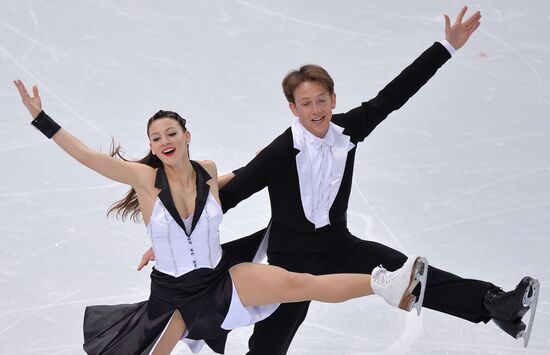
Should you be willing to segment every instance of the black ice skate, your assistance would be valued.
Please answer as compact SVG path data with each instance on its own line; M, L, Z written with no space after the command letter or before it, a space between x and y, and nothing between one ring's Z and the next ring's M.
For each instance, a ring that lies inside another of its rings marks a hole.
M490 290L486 293L484 301L484 307L488 310L496 325L498 326L508 334L517 339L524 338L524 347L527 347L535 316L540 286L538 280L528 277L524 277L519 283L513 291L505 292L500 289ZM522 319L530 309L530 315L529 324L526 326Z

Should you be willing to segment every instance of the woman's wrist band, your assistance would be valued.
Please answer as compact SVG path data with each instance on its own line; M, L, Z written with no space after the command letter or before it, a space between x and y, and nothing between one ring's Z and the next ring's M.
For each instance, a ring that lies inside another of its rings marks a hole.
M35 127L41 132L48 138L50 139L62 128L57 123L42 110L38 115L31 123Z

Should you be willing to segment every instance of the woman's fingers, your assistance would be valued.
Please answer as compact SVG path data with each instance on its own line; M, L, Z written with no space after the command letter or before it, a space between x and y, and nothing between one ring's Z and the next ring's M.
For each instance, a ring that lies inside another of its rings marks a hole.
M39 94L38 87L37 85L33 85L32 92L33 90L33 96L30 96L24 84L21 80L18 79L13 81L13 82L17 89L21 97L22 102L26 107L29 111L33 117L36 117L40 112L42 108L41 101Z
M29 97L29 95L24 85L21 80L14 80L14 83L19 92L20 95L22 99Z

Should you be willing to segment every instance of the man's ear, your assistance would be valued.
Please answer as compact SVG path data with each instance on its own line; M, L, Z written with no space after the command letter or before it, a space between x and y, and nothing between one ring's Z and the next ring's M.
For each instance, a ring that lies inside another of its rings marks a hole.
M336 94L334 91L331 96L332 103L331 108L334 109L335 109L336 105Z
M292 112L294 115L294 116L298 117L297 108L296 109L296 104L292 102L289 102L289 107Z

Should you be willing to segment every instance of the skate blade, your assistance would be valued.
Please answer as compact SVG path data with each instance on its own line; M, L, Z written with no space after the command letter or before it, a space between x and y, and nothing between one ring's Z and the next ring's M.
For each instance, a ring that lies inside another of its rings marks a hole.
M399 308L408 312L412 310L416 297L412 294L407 294L405 295L404 295L399 304L398 307Z
M527 288L524 294L523 302L524 306L528 306L530 310L530 317L528 325L526 330L521 336L524 340L524 348L527 348L529 342L530 336L532 329L537 308L540 285L539 281L533 278L530 282L530 287ZM531 297L527 294L532 290Z
M524 323L520 320L513 322L504 321L497 319L493 318L493 322L501 329L506 333L516 339L518 339L522 338L524 333L525 333L526 327L525 323Z
M418 257L415 262L413 269L413 273L411 276L411 283L408 288L406 294L411 294L415 287L420 283L421 287L420 293L417 299L413 294L409 302L407 309L409 312L413 309L417 309L417 315L420 315L424 297L427 279L428 267L429 266L427 258L423 257Z

